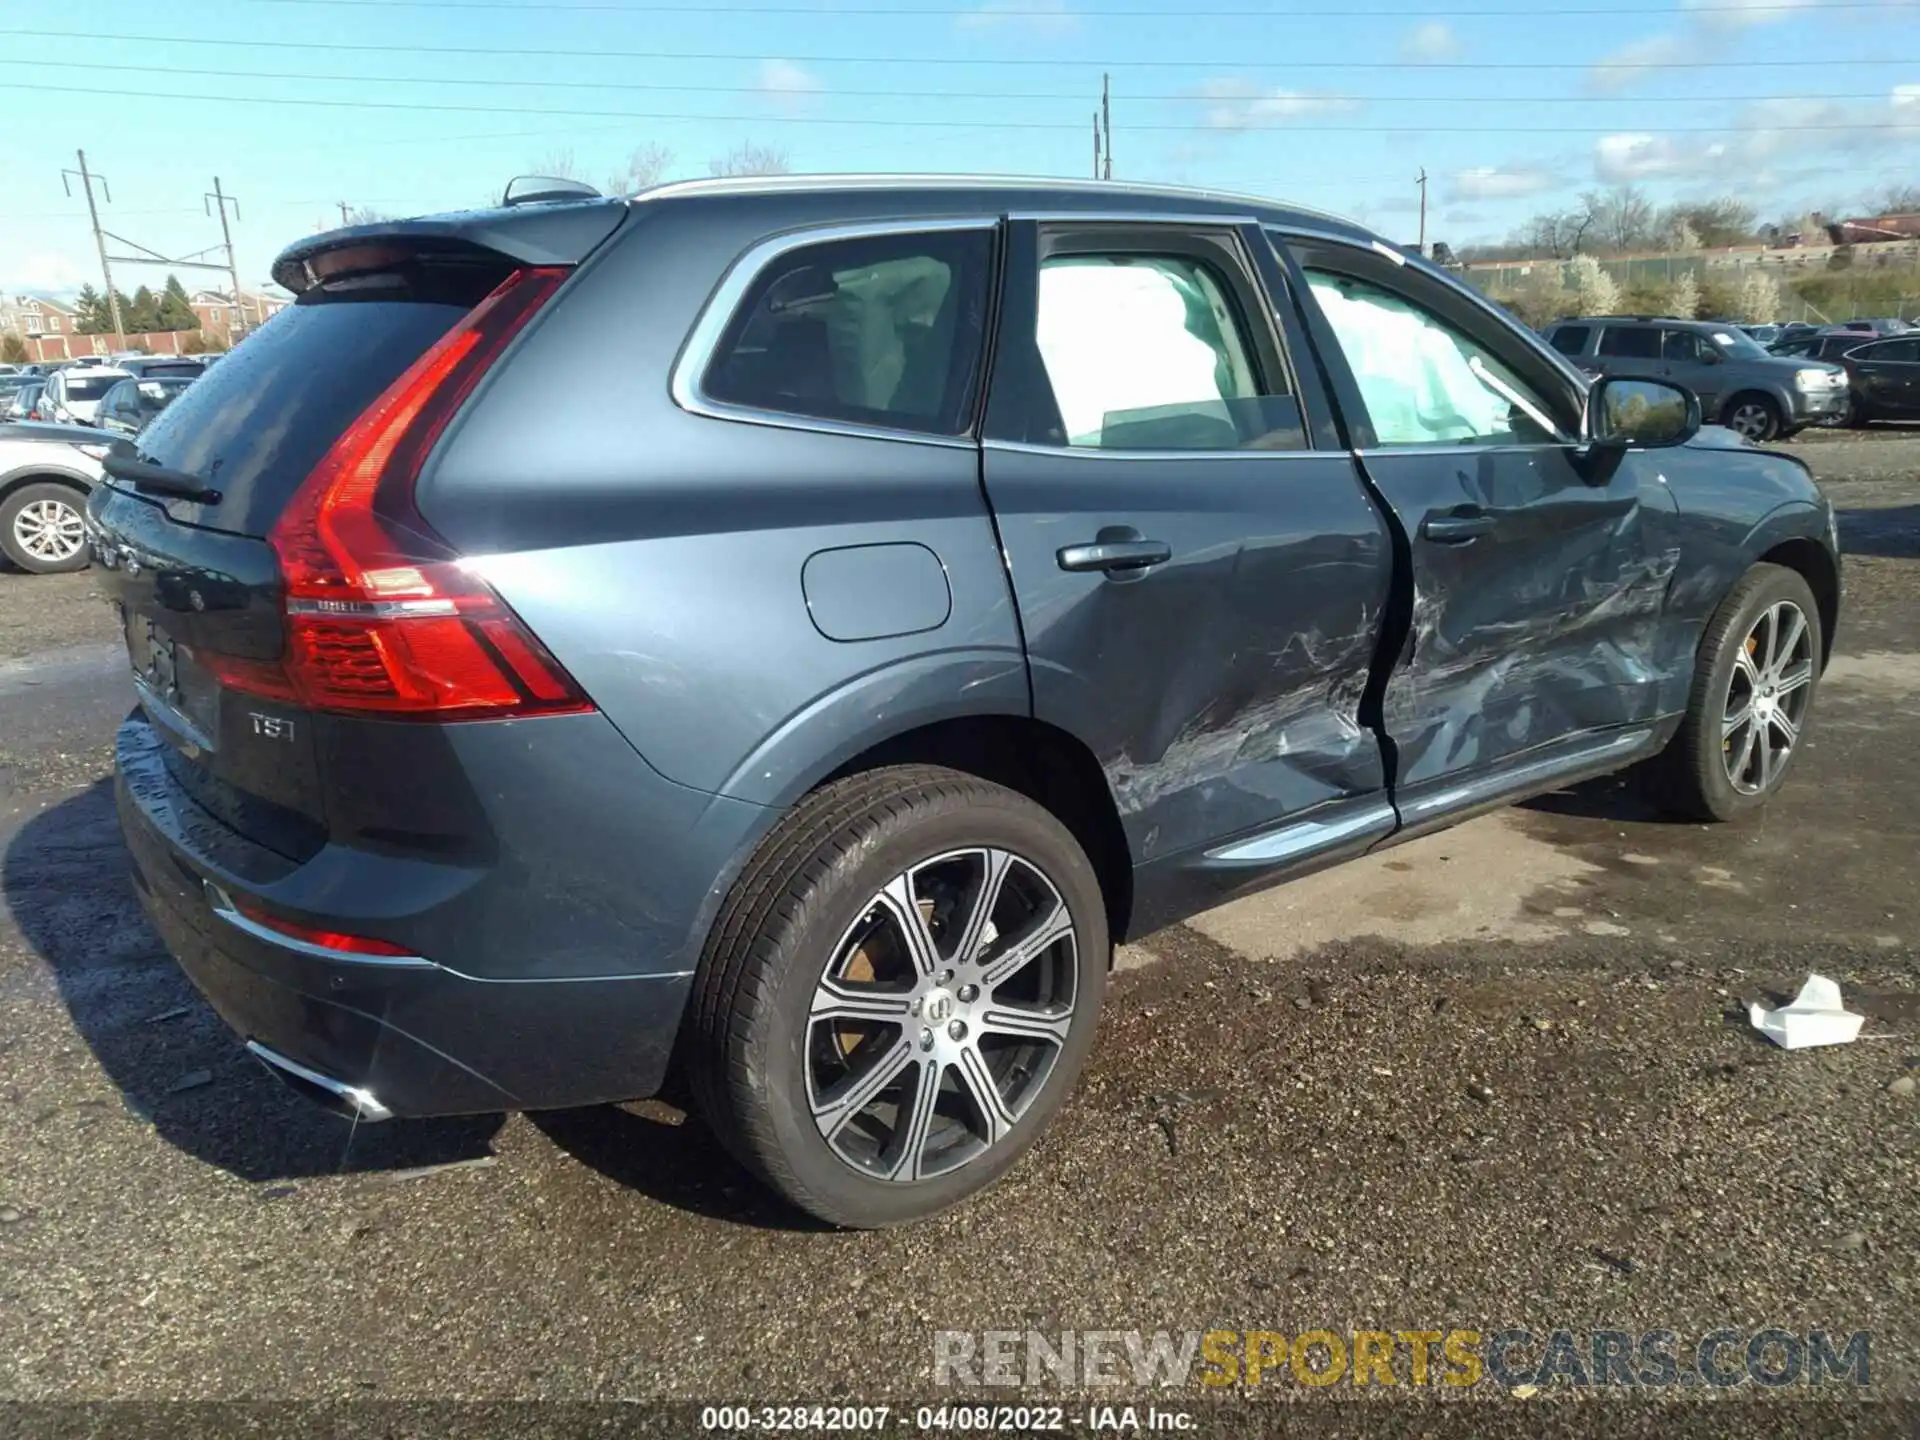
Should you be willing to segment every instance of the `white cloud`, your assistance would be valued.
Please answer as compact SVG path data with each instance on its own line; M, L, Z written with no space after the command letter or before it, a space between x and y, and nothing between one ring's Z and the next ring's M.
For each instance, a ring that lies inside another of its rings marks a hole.
M798 111L824 88L819 78L799 65L785 59L769 59L762 62L756 87L782 109Z
M1679 33L1661 33L1632 42L1605 56L1589 70L1586 83L1590 90L1609 91L1627 88L1645 78L1651 67L1675 63L1688 57L1694 46Z
M1727 142L1647 133L1625 133L1605 136L1595 144L1594 171L1597 179L1610 184L1635 183L1648 180L1702 176L1723 168L1729 158Z
M1385 213L1416 213L1419 208L1419 200L1415 195L1404 197L1392 197L1374 202L1370 208Z
M1894 87L1891 93L1890 102L1893 109L1900 118L1902 124L1911 119L1920 119L1920 84L1901 84Z
M1414 28L1403 38L1400 48L1401 58L1414 61L1436 61L1449 59L1458 54L1460 49L1459 41L1451 27L1441 21L1429 21Z
M1064 0L984 0L977 8L961 13L955 23L962 29L1012 28L1040 34L1067 34L1079 29L1080 17Z
M1561 177L1538 166L1512 165L1496 167L1474 167L1454 172L1450 179L1450 195L1457 198L1480 200L1510 199L1532 195L1556 188L1563 182Z
M1450 208L1439 217L1443 224L1476 226L1488 223L1488 217L1480 212L1462 208Z
M1820 7L1820 0L1682 0L1682 10L1695 12L1698 22L1706 27L1723 31L1736 30L1793 19L1800 13Z
M1296 91L1282 89L1262 90L1245 80L1225 79L1204 82L1200 97L1209 102L1204 119L1208 128L1235 131L1254 129L1312 117L1352 113L1361 108L1358 101L1336 93Z

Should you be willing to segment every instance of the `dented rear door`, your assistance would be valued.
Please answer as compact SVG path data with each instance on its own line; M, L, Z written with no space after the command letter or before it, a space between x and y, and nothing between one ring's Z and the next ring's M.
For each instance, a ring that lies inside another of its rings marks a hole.
M1289 246L1302 271L1310 316L1365 474L1400 526L1408 557L1394 617L1402 635L1379 681L1382 723L1391 746L1395 802L1408 828L1473 805L1639 746L1659 704L1661 614L1678 553L1672 542L1673 501L1658 473L1657 456L1630 452L1610 469L1595 465L1580 445L1581 386L1554 358L1461 288L1403 257L1301 237Z

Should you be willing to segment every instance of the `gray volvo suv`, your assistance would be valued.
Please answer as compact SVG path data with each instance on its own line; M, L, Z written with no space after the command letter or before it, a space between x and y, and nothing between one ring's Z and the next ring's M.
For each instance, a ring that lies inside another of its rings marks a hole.
M298 300L110 457L88 523L125 629L137 705L117 736L118 806L146 905L179 962L252 1051L305 1094L364 1119L617 1102L655 1092L675 1067L721 1144L801 1207L841 1225L883 1225L930 1214L1002 1174L1059 1107L1093 1040L1113 944L1243 891L1636 762L1676 811L1729 820L1763 805L1798 752L1838 613L1835 516L1800 462L1703 430L1693 397L1653 379L1593 382L1442 271L1337 218L1221 194L1064 182L867 178L684 182L624 200L568 199L342 230L299 242L274 267Z

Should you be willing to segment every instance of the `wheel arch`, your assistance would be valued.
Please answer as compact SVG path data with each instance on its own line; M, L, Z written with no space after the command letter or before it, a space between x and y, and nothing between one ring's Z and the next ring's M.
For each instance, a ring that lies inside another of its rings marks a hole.
M1111 790L1093 752L1070 732L1025 715L983 714L941 720L892 735L852 757L818 783L823 784L882 766L917 763L941 765L1011 789L1045 808L1072 833L1093 864L1105 900L1111 938L1116 945L1128 937L1133 904L1132 859Z
M1793 409L1791 399L1782 392L1764 383L1747 383L1734 389L1720 405L1718 411L1719 423L1724 425L1732 415L1735 408L1742 400L1752 397L1763 399L1773 408L1779 425L1783 428L1791 424Z
M59 466L38 463L19 467L0 474L0 503L16 491L30 484L41 483L59 484L79 491L83 499L90 494L95 483L92 478L79 471Z
M1758 563L1774 564L1795 571L1806 581L1815 598L1821 622L1822 653L1821 666L1823 671L1832 654L1840 602L1840 578L1837 561L1819 541L1804 537L1794 537L1775 544L1758 557Z

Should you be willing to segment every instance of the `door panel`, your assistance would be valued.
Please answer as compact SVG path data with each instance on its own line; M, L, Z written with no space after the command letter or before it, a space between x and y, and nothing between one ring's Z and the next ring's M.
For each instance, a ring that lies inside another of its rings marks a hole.
M1381 721L1394 748L1394 799L1404 818L1434 793L1456 790L1464 781L1534 763L1528 753L1654 718L1658 703L1660 622L1666 590L1679 556L1664 520L1676 510L1651 457L1631 452L1609 470L1591 465L1574 443L1584 396L1572 377L1468 295L1432 276L1344 246L1304 240L1293 247L1323 340L1321 351L1353 427L1365 475L1399 522L1411 555L1411 597L1404 644L1383 688Z
M1273 312L1247 270L1244 236L1169 226L1060 225L1014 224L1000 341L990 403L983 469L1024 628L1037 717L1081 737L1096 753L1114 794L1136 864L1205 865L1205 847L1339 801L1385 796L1381 748L1359 714L1391 581L1391 537L1346 451L1303 448L1329 409L1311 369L1303 388L1267 319ZM1181 279L1190 260L1223 283L1212 299L1190 286L1184 322L1153 271ZM1192 336L1213 333L1240 335L1215 361L1189 349ZM1300 859L1296 849L1234 860L1241 875ZM1100 256L1127 257L1132 279L1101 271ZM1241 381L1242 364L1258 369L1258 386Z

